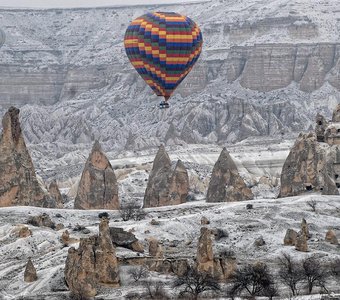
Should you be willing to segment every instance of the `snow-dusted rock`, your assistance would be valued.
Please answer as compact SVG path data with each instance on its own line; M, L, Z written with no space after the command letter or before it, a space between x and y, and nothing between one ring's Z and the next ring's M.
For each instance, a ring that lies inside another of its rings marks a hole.
M86 163L78 186L77 195L74 204L74 208L79 209L112 209L114 210L119 208L118 191L117 179L110 163L103 151L98 141L96 141Z
M58 186L57 182L54 180L50 183L48 190L50 195L54 200L56 204L56 208L63 208L63 199Z
M31 260L32 259L28 259L28 261L25 268L24 275L24 281L27 282L32 282L36 281L38 277L37 276L36 268L34 266Z
M304 252L308 252L308 250L307 237L303 234L298 234L296 241L295 248L297 251Z
M337 245L339 244L338 241L335 231L330 229L330 230L327 231L325 238L325 240L331 243L332 244Z
M115 248L112 243L109 228L109 222L107 218L102 218L99 227L99 236L93 236L89 238L81 238L79 247L77 250L73 247L69 248L64 272L66 281L71 293L77 297L89 298L94 297L97 293L97 288L100 284L113 287L119 286L120 282L118 264Z
M9 206L25 205L51 207L55 207L55 203L41 187L38 182L33 164L25 143L19 120L19 109L11 106L4 116L2 122L3 130L0 139L0 207Z
M295 230L291 229L287 229L284 239L284 245L293 246L295 246L296 242L296 241L298 234Z
M122 228L114 227L110 227L110 234L112 241L115 246L126 247L124 248L130 249L137 252L144 252L144 248L143 246L138 240L135 235L131 232L126 231Z
M307 134L300 133L286 160L282 169L281 180L280 197L286 197L301 194L307 191L320 191L324 194L335 195L339 194L333 178L329 176L334 174L333 162L328 155L328 145L322 145L317 141L317 137L315 133L311 132Z
M179 160L176 165L174 170L172 170L170 157L166 151L164 145L161 144L154 160L152 169L149 177L147 186L144 197L144 208L180 204L185 202L188 195L189 187L189 180L187 171L183 163Z
M214 258L212 241L212 237L211 230L205 227L202 227L200 232L200 236L198 240L197 251L196 261L197 265L197 270L200 272L206 272L213 276L214 274Z
M207 196L207 202L228 202L248 200L253 199L253 194L251 190L246 185L243 179L239 174L237 167L234 162L226 148L223 149L217 161L214 166L211 177L208 189Z

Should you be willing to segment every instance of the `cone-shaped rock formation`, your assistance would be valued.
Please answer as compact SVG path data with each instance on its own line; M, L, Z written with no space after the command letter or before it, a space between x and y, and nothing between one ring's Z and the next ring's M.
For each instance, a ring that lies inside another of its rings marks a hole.
M118 186L115 174L110 163L105 154L104 154L98 141L96 141L85 165L79 184L74 206L75 209L119 209L118 190Z
M163 145L161 145L158 151L154 161L152 170L150 174L144 198L144 207L154 207L180 204L185 202L189 191L189 180L186 168L180 160L177 163L174 171L172 171L171 165L171 161Z
M236 201L249 200L253 199L253 194L251 190L247 187L244 181L239 174L237 167L225 147L223 149L217 161L214 166L208 189L207 196L207 202L229 202Z
M32 160L26 146L19 121L19 109L11 106L4 116L2 122L3 130L0 139L0 207L11 206L22 206L26 205L44 207L55 207L55 203L43 189L38 182Z
M170 187L169 191L170 195L170 202L168 205L180 204L185 202L189 192L189 177L186 169L184 165L181 160L178 160L173 173L170 180Z
M61 194L58 186L56 181L54 180L50 183L49 187L49 191L50 195L54 200L57 208L63 208L63 198Z
M29 259L26 265L24 273L24 281L27 282L33 282L37 280L37 273L35 268L30 258Z

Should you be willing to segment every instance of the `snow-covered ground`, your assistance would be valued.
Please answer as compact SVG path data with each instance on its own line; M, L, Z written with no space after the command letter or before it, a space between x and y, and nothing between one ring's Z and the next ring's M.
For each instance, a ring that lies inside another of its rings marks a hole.
M340 196L323 196L315 194L307 194L302 196L277 199L259 199L250 201L230 203L208 204L203 201L193 202L171 207L167 207L147 209L148 214L146 219L138 222L132 221L122 222L117 211L110 211L111 226L121 227L127 230L134 228L134 234L147 247L146 238L153 236L159 239L165 249L166 256L194 258L201 225L200 220L205 215L210 221L209 228L219 228L227 231L229 236L218 241L214 241L214 252L216 256L220 251L228 249L235 252L238 263L261 260L269 263L271 267L275 268L276 258L283 252L290 253L296 258L303 258L314 254L326 261L340 257L339 247L324 242L326 231L331 228L340 234ZM60 239L63 230L56 231L49 228L27 226L33 231L33 236L25 238L18 238L15 231L20 224L24 224L29 216L37 215L44 212L49 214L54 222L63 224L70 232L72 237L79 238L97 233L99 221L98 216L99 210L81 211L83 210L46 209L31 207L9 207L0 209L0 295L5 299L15 299L21 296L39 296L43 299L62 299L67 293L63 281L63 270L68 248L63 248ZM312 236L308 243L309 253L298 252L292 247L283 245L283 239L287 228L299 229L302 218L307 220ZM123 299L125 294L131 291L131 285L126 275L126 267L121 266L123 281L122 287L118 289L100 290L100 296L104 299ZM23 278L24 266L30 256L38 271L38 281L31 283L24 283ZM72 231L76 224L81 224L90 230L91 234L85 234ZM119 257L134 255L131 251L117 247L117 253ZM263 247L256 247L253 242L262 235L266 243ZM313 212L307 204L311 199L317 202L316 212ZM161 225L150 225L151 218L159 221ZM254 205L252 210L247 210L245 206L250 203ZM171 276L163 276L167 281L171 280ZM170 247L174 240L177 246ZM331 282L333 290L337 288Z

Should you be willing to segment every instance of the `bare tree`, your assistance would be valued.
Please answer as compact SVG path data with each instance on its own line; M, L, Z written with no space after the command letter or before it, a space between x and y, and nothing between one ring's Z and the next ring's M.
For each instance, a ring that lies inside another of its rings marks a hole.
M273 277L270 273L268 267L265 263L257 263L255 264L247 264L242 267L237 269L231 281L231 287L228 292L229 296L234 297L237 295L241 295L244 291L253 297L256 296L266 296L271 298L277 294L277 290L275 286Z
M307 258L302 261L303 273L306 281L307 281L308 292L310 295L312 291L314 286L320 286L323 290L327 292L326 286L325 286L328 275L329 275L325 268L320 261L314 256L312 256Z
M141 267L134 268L129 270L128 273L132 279L136 282L137 282L141 279L147 278L149 276L149 272L147 268L143 266L139 266Z
M135 201L129 201L125 203L123 205L123 202L120 206L119 212L121 217L122 217L123 221L127 221L131 219L138 221L143 219L146 217L146 213L142 207Z
M311 207L313 212L316 212L317 201L313 199L311 200L310 200L306 202L309 207Z
M145 295L143 299L155 299L160 300L158 299L166 300L171 298L167 295L167 294L164 288L164 283L160 281L154 281L148 280L144 282L144 286L146 289Z
M332 276L336 278L340 279L340 258L333 260L330 265L330 268Z
M194 268L190 267L183 276L179 276L174 282L174 287L181 289L179 295L181 297L185 297L185 299L192 299L196 300L200 294L209 291L215 292L220 290L220 287L216 279L209 274L204 272L203 273L199 272Z
M299 290L299 286L302 282L304 278L302 267L300 262L294 261L292 257L288 254L287 253L283 253L279 258L279 270L278 274L280 279L282 283L288 287L291 291L293 295L293 296L298 295Z

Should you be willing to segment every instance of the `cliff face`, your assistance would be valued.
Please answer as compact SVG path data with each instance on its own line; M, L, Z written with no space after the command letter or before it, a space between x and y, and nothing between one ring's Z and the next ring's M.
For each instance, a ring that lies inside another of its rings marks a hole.
M236 47L230 50L227 61L228 69L227 77L230 82L239 79L243 87L262 92L266 92L286 87L293 82L297 83L300 90L306 92L312 92L318 89L326 83L328 83L340 91L340 83L338 76L340 69L340 44L332 43L327 43L323 44L260 44L249 48L243 47Z

